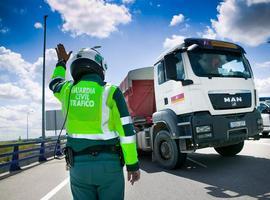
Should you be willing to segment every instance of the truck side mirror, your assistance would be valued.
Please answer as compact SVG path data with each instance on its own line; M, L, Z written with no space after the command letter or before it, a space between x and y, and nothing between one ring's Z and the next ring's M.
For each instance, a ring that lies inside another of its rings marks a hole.
M193 80L189 79L185 79L183 80L179 80L182 82L182 86L185 86L190 85L194 83Z

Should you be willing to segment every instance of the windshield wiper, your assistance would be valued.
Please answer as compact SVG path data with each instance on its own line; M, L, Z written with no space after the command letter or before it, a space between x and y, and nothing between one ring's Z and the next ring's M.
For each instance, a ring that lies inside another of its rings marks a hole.
M248 79L248 76L244 74L235 74L227 76L230 77L236 77L241 78Z
M226 77L222 74L204 74L210 79L212 79L214 77Z

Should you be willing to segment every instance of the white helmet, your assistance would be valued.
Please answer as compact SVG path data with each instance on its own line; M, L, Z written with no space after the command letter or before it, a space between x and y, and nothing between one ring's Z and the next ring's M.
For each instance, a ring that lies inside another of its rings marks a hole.
M98 74L104 81L105 72L107 69L107 65L100 53L95 49L93 48L82 48L78 53L74 55L71 61L71 65L70 68L71 74L75 82L79 80L85 74L94 73Z

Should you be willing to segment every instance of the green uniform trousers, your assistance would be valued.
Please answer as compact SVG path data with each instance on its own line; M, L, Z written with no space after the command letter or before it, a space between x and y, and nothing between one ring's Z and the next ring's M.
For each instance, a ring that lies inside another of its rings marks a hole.
M70 170L70 182L72 194L74 200L124 200L124 180L123 169L120 163L119 155L110 153L101 153L95 156L89 155L76 156L74 159L74 166Z

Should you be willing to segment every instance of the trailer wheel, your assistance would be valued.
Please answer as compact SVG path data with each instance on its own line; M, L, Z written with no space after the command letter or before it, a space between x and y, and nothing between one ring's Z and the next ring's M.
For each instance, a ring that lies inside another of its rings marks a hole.
M173 169L181 166L185 163L186 157L186 153L181 153L178 148L177 142L170 137L169 133L165 130L160 130L157 134L155 138L154 145L154 152L156 160L161 167L168 169Z
M219 147L215 148L216 152L223 156L227 157L234 156L240 152L243 148L244 144L244 141L241 142L237 144L221 147Z

